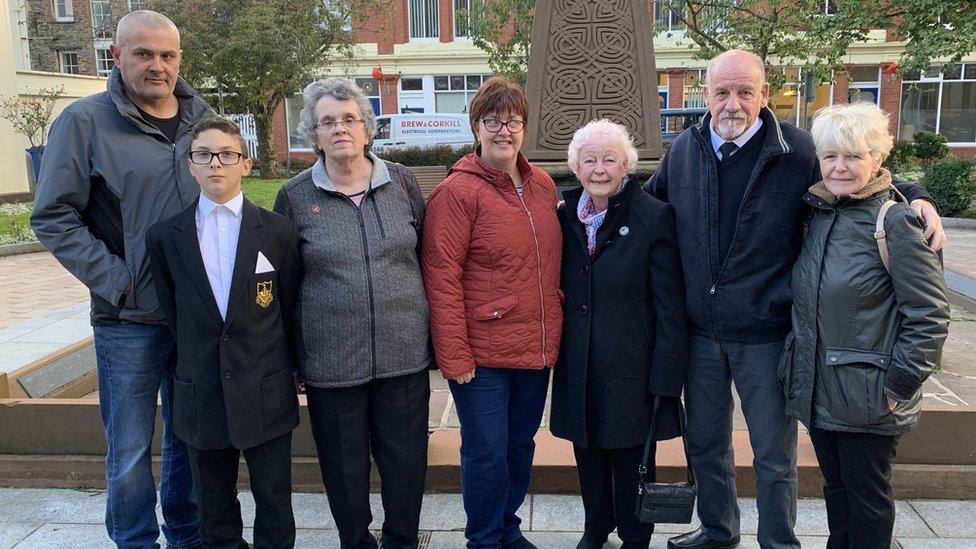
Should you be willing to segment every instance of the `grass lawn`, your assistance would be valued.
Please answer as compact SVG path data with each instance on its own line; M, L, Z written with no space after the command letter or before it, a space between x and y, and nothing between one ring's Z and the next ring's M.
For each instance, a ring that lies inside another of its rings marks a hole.
M288 179L276 179L264 180L249 177L244 179L242 186L245 195L250 201L270 211L273 207L278 190Z
M29 219L33 203L23 203L21 204L8 204L0 205L0 245L7 244L11 244L36 240L30 226Z

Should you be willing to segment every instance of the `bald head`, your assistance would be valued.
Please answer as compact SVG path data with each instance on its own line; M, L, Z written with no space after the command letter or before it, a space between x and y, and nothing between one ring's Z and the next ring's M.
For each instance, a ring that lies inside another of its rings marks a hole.
M759 76L760 84L766 83L765 72L765 64L759 56L749 51L740 49L732 49L724 52L716 56L709 60L706 66L706 85L708 84L713 73L721 71L730 65L734 66L737 70L742 71L754 70L755 74Z
M705 101L711 116L711 129L726 141L734 141L753 125L768 101L769 87L765 79L765 66L761 59L753 53L743 50L729 50L710 60L707 67L705 90Z
M145 30L163 31L165 33L174 35L178 45L180 39L179 31L175 24L169 18L162 14L151 10L139 10L128 13L118 21L115 39L115 44L120 47L125 45L126 41L130 40Z

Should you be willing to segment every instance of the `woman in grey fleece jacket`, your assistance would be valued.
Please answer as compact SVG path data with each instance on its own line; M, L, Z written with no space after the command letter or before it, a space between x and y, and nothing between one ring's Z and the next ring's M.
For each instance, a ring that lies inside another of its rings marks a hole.
M314 165L287 182L279 192L274 209L299 225L300 245L305 274L299 297L299 378L306 385L309 413L323 479L343 548L374 548L378 545L367 528L372 520L368 498L371 451L380 472L385 515L382 544L386 548L417 548L420 507L425 483L429 389L428 367L433 357L429 346L428 309L417 254L425 205L413 174L402 166L382 161L367 151L377 124L370 103L352 80L334 77L313 82L305 88L299 126L320 156Z

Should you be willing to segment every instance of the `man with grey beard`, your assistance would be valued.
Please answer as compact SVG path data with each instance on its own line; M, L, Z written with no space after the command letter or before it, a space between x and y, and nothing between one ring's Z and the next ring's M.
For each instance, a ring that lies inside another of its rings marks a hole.
M690 323L689 360L684 389L692 465L698 478L700 529L669 539L668 548L730 548L738 546L740 535L732 445L733 381L740 398L754 456L759 523L758 542L764 548L800 548L794 533L797 489L796 457L797 425L785 412L785 398L778 383L777 366L790 325L790 273L802 243L802 227L808 211L801 197L821 178L811 135L778 119L767 106L769 91L762 59L744 50L729 50L710 60L707 67L705 94L708 111L701 124L688 129L675 140L645 190L674 207L680 255L685 276L686 308ZM945 237L938 214L925 191L913 184L898 186L925 219L934 249L941 248Z

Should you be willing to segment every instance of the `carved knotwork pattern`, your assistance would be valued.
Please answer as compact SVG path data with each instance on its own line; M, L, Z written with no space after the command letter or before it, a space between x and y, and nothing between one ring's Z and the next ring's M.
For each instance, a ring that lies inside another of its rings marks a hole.
M539 149L565 150L576 129L593 119L606 118L624 125L631 130L637 148L644 146L644 117L640 97L640 80L632 3L628 0L556 0L554 4L547 47L546 74L540 105Z

